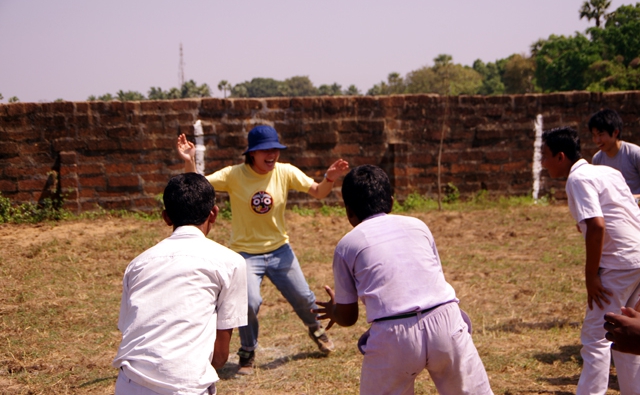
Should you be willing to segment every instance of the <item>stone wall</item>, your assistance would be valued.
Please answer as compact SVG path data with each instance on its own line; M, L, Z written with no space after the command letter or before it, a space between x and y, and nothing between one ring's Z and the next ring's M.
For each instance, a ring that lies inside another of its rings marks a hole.
M330 163L339 158L347 159L353 166L370 163L382 166L390 176L398 199L403 200L411 191L437 197L438 154L443 130L441 185L453 183L465 197L484 189L493 195L523 195L531 193L535 118L542 114L545 129L567 125L579 129L583 143L583 152L588 159L595 152L586 123L591 113L605 106L619 111L625 123L622 139L640 143L640 91L605 94L584 92L484 97L480 96L443 97L436 95L406 95L379 97L328 97L249 99L195 99L174 101L18 103L0 105L0 193L16 202L36 202L63 192L67 209L77 212L95 209L99 206L108 209L150 210L158 206L156 199L171 176L181 172L183 165L176 155L174 145L178 134L185 133L193 140L193 123L200 118L204 128L206 174L225 166L242 162L247 133L254 125L266 123L275 127L287 149L281 153L281 162L291 162L319 181ZM548 180L543 171L541 194L554 193L558 199L564 196L562 182ZM291 193L290 204L307 204L313 201L305 194ZM338 203L340 182L325 202Z

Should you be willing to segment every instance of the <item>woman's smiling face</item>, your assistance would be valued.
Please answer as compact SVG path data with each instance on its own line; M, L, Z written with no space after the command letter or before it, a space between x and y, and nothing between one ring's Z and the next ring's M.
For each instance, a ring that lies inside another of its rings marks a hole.
M279 158L280 153L280 149L276 148L265 150L258 150L250 152L249 155L253 158L253 162L250 167L258 174L267 174L275 168L275 165Z

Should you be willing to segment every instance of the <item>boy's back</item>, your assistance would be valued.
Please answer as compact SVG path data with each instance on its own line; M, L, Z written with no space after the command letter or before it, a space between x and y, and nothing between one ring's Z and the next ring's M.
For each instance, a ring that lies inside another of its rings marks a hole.
M181 388L207 388L209 383L219 380L216 372L210 363L202 363L210 360L219 322L225 322L227 327L237 327L246 321L244 309L238 309L235 303L246 304L245 289L233 289L234 283L244 279L244 261L241 256L205 237L200 230L190 226L177 228L172 235L140 255L127 266L123 281L123 295L118 326L123 332L122 343L114 360L114 366L123 366L128 376L140 384L152 388L158 392L162 389L177 390Z
M433 236L422 220L406 216L379 214L363 221L344 237L336 247L334 259L334 267L337 303L356 303L359 295L365 305L367 312L367 321L413 311L418 311L433 307L449 301L457 300L453 289L445 280ZM353 273L356 282L351 281L349 273ZM344 294L350 295L341 300Z
M610 167L589 165L585 160L579 160L572 168L566 183L566 187L569 208L583 235L587 235L585 220L589 218L604 217L606 229L600 267L615 269L626 269L640 267L640 210L629 190L620 172Z

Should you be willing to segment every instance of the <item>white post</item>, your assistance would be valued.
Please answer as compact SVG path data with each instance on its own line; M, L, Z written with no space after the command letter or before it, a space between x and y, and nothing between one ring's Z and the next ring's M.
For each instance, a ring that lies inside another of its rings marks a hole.
M196 144L196 153L195 155L196 173L204 175L204 155L206 148L204 144L203 130L201 120L197 120L194 125L194 132Z
M543 128L543 118L541 114L538 114L534 123L535 137L534 144L533 167L532 165L533 173L533 199L537 202L538 198L540 185L541 161L542 134Z

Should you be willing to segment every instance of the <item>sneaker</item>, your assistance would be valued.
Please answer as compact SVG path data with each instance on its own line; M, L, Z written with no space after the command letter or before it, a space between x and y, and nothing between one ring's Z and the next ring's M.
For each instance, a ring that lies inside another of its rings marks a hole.
M237 374L244 375L249 375L253 374L255 355L255 351L247 351L240 348L237 354L239 357L239 369Z
M321 325L316 327L309 327L309 335L316 344L321 352L327 354L333 351L335 347L333 343L329 338L325 330Z

